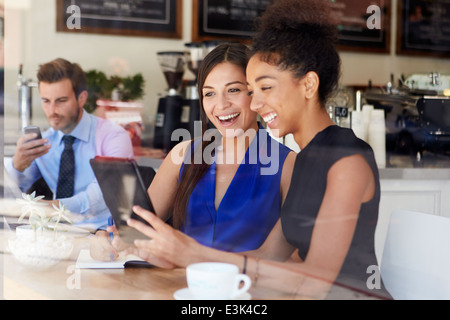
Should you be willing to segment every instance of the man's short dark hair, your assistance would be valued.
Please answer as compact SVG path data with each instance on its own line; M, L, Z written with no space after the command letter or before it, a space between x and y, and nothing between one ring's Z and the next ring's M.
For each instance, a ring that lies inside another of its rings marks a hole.
M44 64L40 66L38 71L37 76L39 83L42 82L53 83L58 82L64 79L68 79L71 81L73 90L77 99L80 93L87 89L86 82L86 76L84 72L80 66L76 63L72 63L62 58L59 58Z

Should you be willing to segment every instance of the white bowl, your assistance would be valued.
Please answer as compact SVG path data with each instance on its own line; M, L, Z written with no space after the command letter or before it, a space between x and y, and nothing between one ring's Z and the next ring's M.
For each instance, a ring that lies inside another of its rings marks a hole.
M27 228L16 228L16 235L8 239L9 249L16 259L24 265L36 269L46 269L55 265L62 260L69 257L73 249L73 238L63 235L45 231L23 230Z

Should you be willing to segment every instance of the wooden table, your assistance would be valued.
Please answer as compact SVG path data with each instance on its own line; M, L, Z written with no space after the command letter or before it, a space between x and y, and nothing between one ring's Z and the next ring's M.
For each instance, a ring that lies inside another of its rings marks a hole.
M138 268L116 269L79 269L75 268L76 259L80 250L88 248L89 244L87 237L83 236L75 241L75 246L70 258L48 269L39 271L33 270L17 261L12 254L8 252L5 232L1 232L2 238L3 281L4 289L3 294L5 299L26 299L91 300L114 300L118 299L145 300L173 300L175 291L187 287L184 268L171 270L156 268L146 269ZM253 299L294 299L284 293L262 288L252 287L249 291Z

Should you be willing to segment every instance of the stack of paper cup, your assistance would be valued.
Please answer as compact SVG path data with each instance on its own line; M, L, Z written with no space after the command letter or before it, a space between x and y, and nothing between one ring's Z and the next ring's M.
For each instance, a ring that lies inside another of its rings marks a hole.
M354 110L353 110L351 114L351 127L357 137L361 139L366 141L366 129L364 123L363 115L362 111Z
M369 128L371 120L372 112L374 110L374 106L372 105L363 105L362 109L364 126L365 130L365 136L364 140L367 142L368 142L369 136Z
M371 118L368 133L368 142L372 148L374 152L376 161L379 168L384 168L386 165L386 136L385 119L384 110L380 109L375 109L371 111Z

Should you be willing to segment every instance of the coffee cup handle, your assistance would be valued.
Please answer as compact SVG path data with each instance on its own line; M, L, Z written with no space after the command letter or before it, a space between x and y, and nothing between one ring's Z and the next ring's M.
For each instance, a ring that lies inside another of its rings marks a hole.
M244 274L238 274L236 277L236 278L235 290L232 296L234 298L239 296L249 290L249 289L251 285L251 281L250 277ZM244 284L242 288L239 288L239 286L242 281Z

